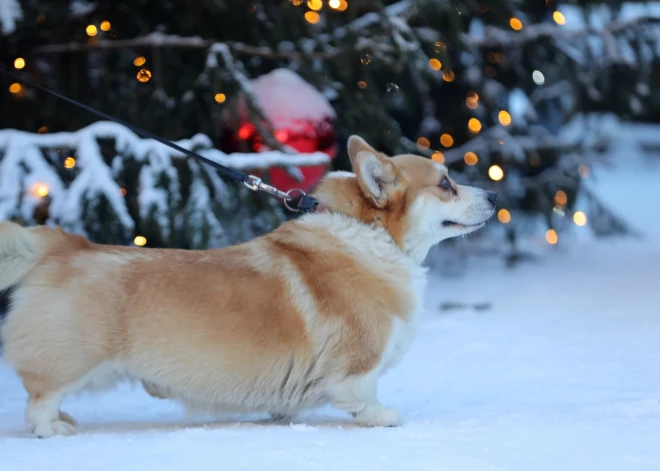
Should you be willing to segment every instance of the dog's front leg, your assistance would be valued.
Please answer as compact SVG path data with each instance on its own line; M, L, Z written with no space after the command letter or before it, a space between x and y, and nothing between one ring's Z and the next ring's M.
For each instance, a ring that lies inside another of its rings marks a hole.
M354 416L357 422L365 426L386 427L392 427L400 425L401 421L398 412L393 408L385 406L378 401L377 396L377 384L378 378L376 374L372 372L366 375L360 376L355 376L347 378L333 388L331 393L334 406L350 413Z

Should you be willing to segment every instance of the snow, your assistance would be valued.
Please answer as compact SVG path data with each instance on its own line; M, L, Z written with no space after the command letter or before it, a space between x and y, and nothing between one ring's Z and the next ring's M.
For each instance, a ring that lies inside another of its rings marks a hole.
M131 158L144 164L139 172L140 190L138 197L140 213L143 218L152 213L166 237L169 233L170 222L168 214L172 204L179 200L180 192L174 159L188 158L184 154L151 139L142 139L125 127L113 122L99 121L72 133L35 134L11 129L0 129L0 221L19 215L26 221L31 221L34 209L40 200L29 192L36 185L45 185L51 198L50 213L51 220L76 233L85 233L83 211L85 201L96 200L102 195L108 200L123 227L129 230L135 226L116 180L116 172L124 159ZM248 172L278 166L321 165L330 163L330 156L320 152L305 154L286 154L276 151L253 154L226 154L214 148L208 136L200 134L175 143L182 147L195 150L204 157L228 167ZM44 149L60 149L75 152L79 173L67 188L44 156ZM114 139L117 155L113 162L114 171L106 164L98 143L98 139ZM222 185L215 169L203 166L217 192ZM167 186L161 183L161 176L167 176Z
M265 114L276 129L294 129L298 126L304 126L306 121L320 122L326 119L334 119L336 115L334 110L324 95L293 71L286 69L278 68L251 81L253 94L261 106Z
M0 0L0 32L4 35L8 35L12 33L16 30L16 23L23 19L23 13L20 4L18 0Z
M187 418L175 404L153 399L140 389L127 386L96 396L85 394L65 400L64 408L80 422L79 436L41 440L29 438L24 430L23 413L26 397L18 378L4 365L0 366L0 469L6 471L47 468L52 471L88 468L103 471L130 469L168 471L233 469L314 470L318 469L457 470L640 471L660 470L660 374L660 330L658 281L660 276L660 221L654 217L660 204L660 158L652 152L642 153L638 142L659 143L657 126L627 126L614 133L613 167L593 167L587 182L606 203L644 233L642 239L592 240L588 227L577 228L556 246L544 245L545 258L505 271L498 260L471 259L465 276L454 278L433 276L427 289L426 308L417 337L401 364L382 378L379 399L400 410L405 425L396 429L366 429L355 427L347 416L330 408L307 412L291 423L271 422L262 417L230 417L214 422L205 417ZM461 309L441 309L452 304L468 306ZM482 304L491 309L470 308Z

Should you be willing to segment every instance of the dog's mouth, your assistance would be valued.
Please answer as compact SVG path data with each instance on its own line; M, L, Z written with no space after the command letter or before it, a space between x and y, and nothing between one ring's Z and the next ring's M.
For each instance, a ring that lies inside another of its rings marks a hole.
M445 227L466 228L476 228L481 226L485 224L485 221L480 222L475 224L465 224L454 221L448 220L446 220L442 222L442 226Z

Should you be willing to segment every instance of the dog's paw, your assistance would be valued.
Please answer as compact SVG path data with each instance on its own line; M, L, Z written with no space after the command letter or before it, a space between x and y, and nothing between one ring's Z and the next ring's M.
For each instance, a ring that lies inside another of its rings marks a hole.
M64 411L60 411L59 414L59 420L67 423L75 427L76 423L75 419L70 415Z
M75 435L76 431L75 427L71 424L63 420L56 420L56 421L40 423L34 429L34 434L39 438L47 438L52 437L58 435L67 436L71 435Z
M395 427L401 425L401 420L398 412L394 408L382 406L368 406L360 412L355 415L355 418L358 423L362 425L374 427Z

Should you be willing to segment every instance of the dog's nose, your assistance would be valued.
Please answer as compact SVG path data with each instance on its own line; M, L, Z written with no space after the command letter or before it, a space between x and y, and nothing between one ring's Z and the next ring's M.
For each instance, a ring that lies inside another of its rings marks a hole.
M498 196L496 193L488 191L486 196L487 200L493 204L494 206L497 200Z

